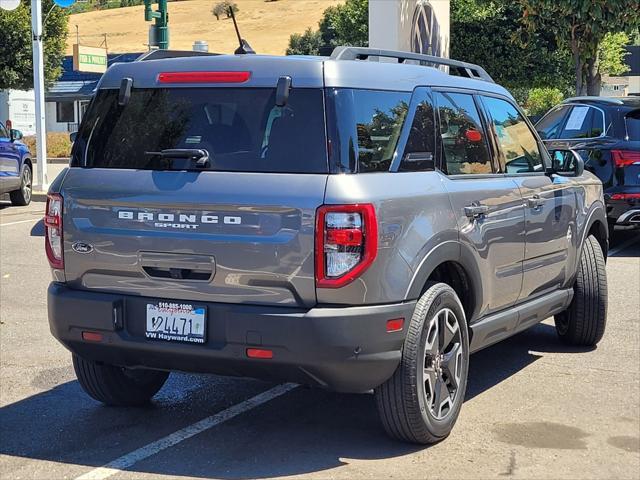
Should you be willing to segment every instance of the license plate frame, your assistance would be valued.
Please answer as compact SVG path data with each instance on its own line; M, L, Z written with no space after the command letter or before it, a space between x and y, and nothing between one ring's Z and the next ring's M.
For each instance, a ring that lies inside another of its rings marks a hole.
M158 301L154 302L147 302L145 308L145 339L180 343L202 344L206 343L207 310L204 306L187 303Z

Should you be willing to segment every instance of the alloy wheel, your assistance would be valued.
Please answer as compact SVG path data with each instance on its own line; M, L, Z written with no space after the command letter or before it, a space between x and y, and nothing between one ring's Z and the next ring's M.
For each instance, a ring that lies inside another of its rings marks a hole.
M425 339L423 374L425 402L431 415L438 420L444 419L452 410L458 395L463 365L463 348L459 320L453 311L447 308L443 308L434 315L427 325Z
M26 167L24 170L22 178L22 194L26 204L30 203L32 192L32 177L30 168Z

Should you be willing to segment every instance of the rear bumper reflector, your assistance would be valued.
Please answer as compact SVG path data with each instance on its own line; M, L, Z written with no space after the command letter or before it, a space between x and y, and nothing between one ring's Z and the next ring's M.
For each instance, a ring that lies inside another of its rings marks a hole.
M271 350L266 349L248 348L246 352L248 357L250 358L265 359L272 359L273 357L273 351Z

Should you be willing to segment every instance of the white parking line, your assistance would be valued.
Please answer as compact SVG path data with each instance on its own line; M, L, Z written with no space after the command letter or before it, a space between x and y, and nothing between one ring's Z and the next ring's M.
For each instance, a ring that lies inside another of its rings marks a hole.
M608 256L612 256L622 251L633 244L634 243L640 241L640 236L635 236L615 248L608 251Z
M195 423L122 456L104 465L79 476L74 480L103 480L116 474L151 456L222 423L256 407L268 402L296 388L297 384L281 384L255 396Z
M8 226L18 224L30 222L37 222L41 219L39 218L35 219L33 219L17 221L0 224L0 227Z

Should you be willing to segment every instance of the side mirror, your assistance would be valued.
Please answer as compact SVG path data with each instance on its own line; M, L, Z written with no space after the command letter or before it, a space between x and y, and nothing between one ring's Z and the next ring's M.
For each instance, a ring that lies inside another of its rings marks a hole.
M584 173L585 165L582 156L574 150L568 149L566 150L554 150L550 151L552 159L552 173L558 174L564 176L572 176L579 177Z
M10 129L10 137L11 141L20 140L23 138L23 135L21 131L16 129Z
M78 133L77 131L75 132L71 132L69 135L69 136L71 143L75 142Z

